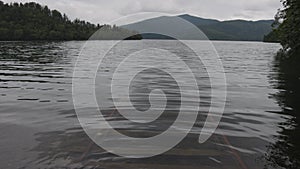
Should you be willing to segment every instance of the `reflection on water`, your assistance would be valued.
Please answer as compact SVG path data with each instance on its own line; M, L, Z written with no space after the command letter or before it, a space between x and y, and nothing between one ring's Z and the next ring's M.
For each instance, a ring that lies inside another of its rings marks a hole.
M269 162L269 165L276 167L290 168L293 169L299 168L300 164L300 125L300 113L299 115L300 107L300 82L299 53L295 54L288 59L283 59L277 58L274 62L274 68L275 72L271 78L272 80L276 80L274 87L279 90L274 96L274 97L282 109L281 114L291 116L283 122L279 123L278 126L281 129L277 132L280 134L275 137L277 141L269 146L266 157Z
M198 144L198 137L203 121L200 117L191 132L178 146L162 155L144 159L127 159L108 153L94 144L84 132L79 124L72 104L71 91L72 69L83 42L0 42L0 48L0 153L0 168L101 168L108 169L131 168L167 169L226 168L230 169L273 168L297 168L299 164L299 120L297 116L299 95L299 69L291 69L291 67L298 67L282 61L274 60L274 55L280 46L276 44L268 44L252 42L213 42L222 59L228 80L228 100L222 121L215 134L205 144ZM126 43L136 43L136 46L154 43L159 46L164 46L180 53L180 48L174 48L174 41L132 41L124 43L124 50L126 50ZM135 133L130 125L121 125L117 116L111 115L112 110L108 109L104 111L111 123L116 124L125 133ZM208 88L202 86L203 102L210 99ZM154 129L150 127L135 131L141 135L151 133ZM133 101L137 106L148 104L138 99L138 94ZM112 42L99 42L99 51ZM146 92L139 87L132 86L132 90L138 93ZM201 42L191 41L192 45L202 45ZM166 124L174 119L165 117ZM161 123L155 125L161 129L165 129ZM291 63L298 64L298 60ZM165 83L165 87L172 87Z

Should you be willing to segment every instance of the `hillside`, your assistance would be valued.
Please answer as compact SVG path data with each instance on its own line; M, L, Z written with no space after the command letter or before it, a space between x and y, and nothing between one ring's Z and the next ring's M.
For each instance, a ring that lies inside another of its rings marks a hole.
M105 28L106 34L108 36L103 36L103 32L98 34L99 36L92 38L97 39L119 39L119 37L128 37L125 35L133 35L137 33L130 31L124 29L113 26L106 25L102 26L93 24L88 22L77 19L72 21L65 15L56 10L50 10L47 6L43 6L37 3L33 2L23 4L21 3L17 3L5 4L0 0L0 40L10 41L13 40L87 40L94 33L101 28ZM141 36L133 36L127 39L141 39Z
M265 35L272 31L272 26L273 21L271 20L253 21L235 20L231 20L233 21L226 21L218 23L205 26L199 26L200 29L212 40L232 40L251 41L262 41ZM216 32L220 33L218 34L214 33Z
M272 26L273 20L269 20L251 21L240 20L220 21L212 19L206 19L185 14L186 15L177 16L190 22L202 30L210 40L225 40L248 41L263 41L265 35L272 31ZM135 23L123 26L124 28L143 32L144 29L151 27L155 29L156 27L159 28L164 26L162 25L174 25L168 28L171 30L176 29L177 33L179 29L184 29L185 25L176 25L172 24L176 17L168 17L164 16L150 19ZM143 35L143 38L148 39L161 39L162 36L150 34L146 34L148 35ZM187 37L183 39L191 39Z

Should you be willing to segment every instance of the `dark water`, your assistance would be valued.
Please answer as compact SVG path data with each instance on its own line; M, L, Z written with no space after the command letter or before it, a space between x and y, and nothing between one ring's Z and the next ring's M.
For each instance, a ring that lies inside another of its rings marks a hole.
M274 58L275 53L281 47L277 44L268 44L252 42L213 42L222 60L227 78L228 96L225 111L221 122L215 134L203 145L197 142L200 126L195 126L191 132L181 143L171 150L161 155L143 159L128 159L108 153L94 144L82 129L76 117L72 101L72 72L77 57L84 42L0 42L0 49L0 140L0 168L102 168L107 169L132 168L171 169L218 168L226 168L230 169L239 168L299 168L299 153L300 149L299 140L299 118L297 119L299 107L298 101L300 96L299 89L299 72L291 70L290 65ZM136 46L153 43L157 45L180 51L172 41L133 41L128 43L136 43ZM99 46L106 46L112 42L99 42ZM120 124L119 128L126 130L128 126ZM201 90L208 95L207 88L203 87ZM144 72L150 76L156 72ZM111 121L118 122L117 118L112 117ZM146 131L151 132L152 128L145 128ZM170 117L166 122L175 119ZM141 105L140 101L137 96L137 102ZM176 106L176 100L172 103ZM202 43L197 41L192 43Z

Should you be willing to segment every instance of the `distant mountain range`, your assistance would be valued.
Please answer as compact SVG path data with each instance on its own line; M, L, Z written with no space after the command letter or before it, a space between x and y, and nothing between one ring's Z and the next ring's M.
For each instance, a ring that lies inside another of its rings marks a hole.
M178 22L178 17L183 19L193 24L199 28L210 40L221 40L244 41L263 41L265 35L269 34L272 30L272 24L275 20L261 20L257 21L235 20L221 21L213 19L206 19L186 14L185 15L173 16L165 16L149 19L131 24L121 26L130 30L134 30L140 32L147 32L147 30L173 31L173 33L180 33L184 34L181 39L193 39L193 35L189 35L182 22ZM172 39L165 36L154 34L143 34L143 39Z

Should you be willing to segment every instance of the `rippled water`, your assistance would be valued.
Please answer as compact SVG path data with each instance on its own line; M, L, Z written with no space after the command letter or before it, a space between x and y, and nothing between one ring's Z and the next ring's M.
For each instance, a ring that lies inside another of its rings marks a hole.
M222 120L215 134L204 144L198 144L199 131L201 127L201 118L186 138L173 149L161 155L143 159L128 159L111 154L96 146L83 131L76 117L72 101L72 76L74 64L84 42L0 42L0 131L0 168L103 168L107 169L132 168L153 168L157 169L178 168L226 168L230 169L239 168L277 168L281 167L290 168L297 165L299 159L297 155L299 148L295 144L296 137L290 142L285 139L290 138L289 131L295 131L295 114L283 112L293 110L293 106L289 107L280 102L287 96L280 97L287 89L281 86L287 82L282 77L280 66L274 58L276 51L281 47L277 44L269 44L254 42L213 42L222 60L226 74L228 91L226 107ZM159 123L153 123L145 127L126 123L118 116L111 115L113 109L109 103L104 111L110 121L122 132L132 136L147 137L166 129L177 116L170 113L166 114ZM140 87L146 85L149 80L142 77L164 77L168 75L154 70L144 71L144 76L136 78L137 82L131 87L135 94L132 99L138 109L147 109L148 102L139 96L152 88L169 88L169 96L177 96L176 86L168 78L156 79L156 81L150 81L154 86ZM172 41L127 41L113 53L115 56L124 55L124 51L128 51L128 46L144 47L146 45L163 46L180 54L184 51ZM204 109L209 106L205 104L209 99L210 90L204 83L200 91L202 95ZM96 51L102 51L113 42L110 41L98 41ZM171 111L179 104L175 97L169 104ZM293 146L297 150L292 153L286 153L284 146ZM102 69L107 75L111 73L108 64ZM101 80L96 83L100 89L107 84ZM111 99L100 97L98 101L102 103ZM170 60L166 60L168 68L174 66ZM200 45L204 42L192 41L188 43ZM206 82L208 77L199 75L199 78ZM193 101L193 94L186 100ZM276 160L281 160L282 164L277 164ZM108 59L107 63L114 62Z

